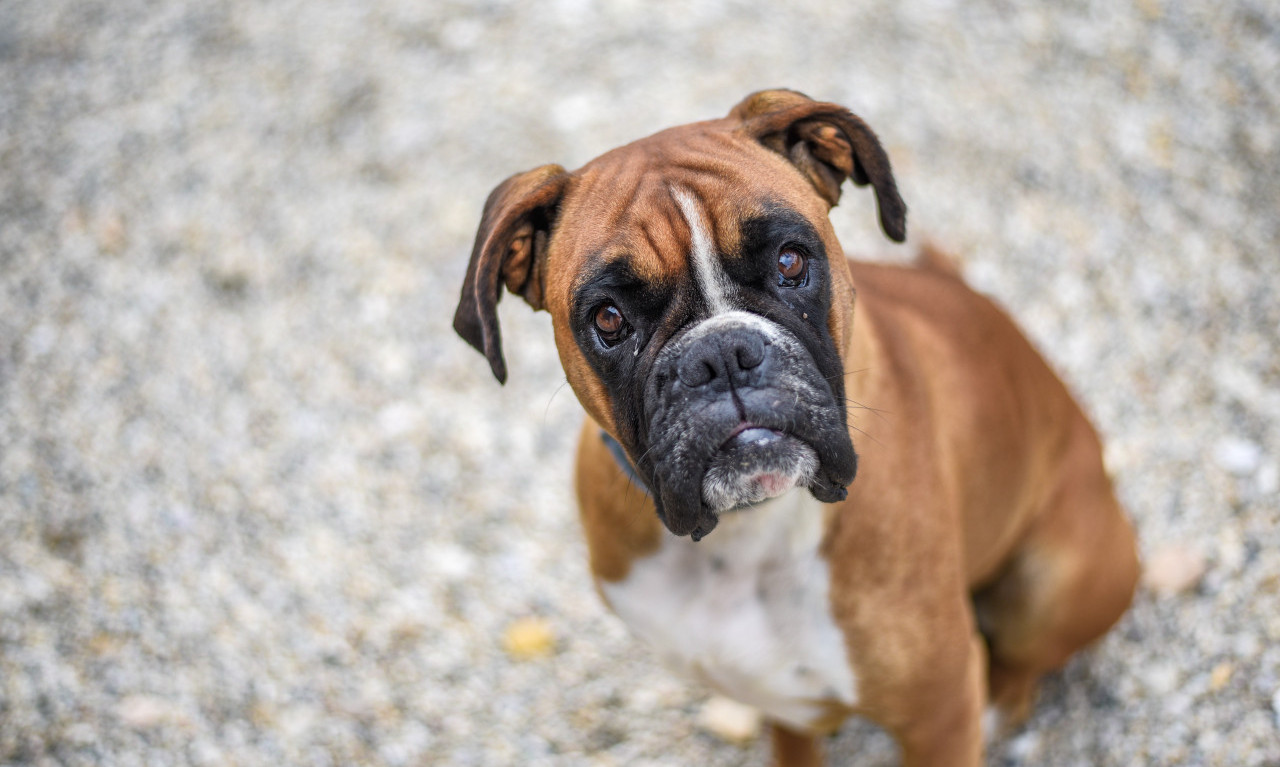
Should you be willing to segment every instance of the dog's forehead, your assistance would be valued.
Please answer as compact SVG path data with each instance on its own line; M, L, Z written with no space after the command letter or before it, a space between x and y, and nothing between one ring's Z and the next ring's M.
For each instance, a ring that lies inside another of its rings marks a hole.
M573 186L560 206L560 231L568 235L555 245L560 257L572 257L580 267L585 259L608 261L624 258L639 278L658 282L687 271L696 228L704 230L716 252L724 256L736 253L743 221L763 215L770 205L793 197L800 206L814 193L782 158L737 134L725 120L676 127L603 154L574 172Z

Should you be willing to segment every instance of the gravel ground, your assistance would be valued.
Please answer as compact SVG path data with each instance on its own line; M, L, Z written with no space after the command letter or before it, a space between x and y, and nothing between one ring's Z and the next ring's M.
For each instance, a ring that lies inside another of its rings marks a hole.
M1094 414L1153 574L1127 618L1102 644L1050 679L1029 725L992 748L996 765L1280 765L1280 204L1280 9L1268 2L810 2L485 3L340 0L312 3L7 0L0 20L0 764L765 765L763 742L726 743L697 726L708 691L668 675L596 601L569 488L571 442L582 414L555 360L547 315L502 303L512 381L503 389L448 326L481 202L508 174L553 160L574 168L607 148L672 124L720 115L751 89L784 85L851 106L879 130L912 213L909 245L893 246L877 234L870 195L849 193L836 219L849 252L903 261L926 236L957 252L971 281L1009 307ZM870 724L852 722L829 745L837 763L896 764L892 742ZM523 647L503 646L513 625L535 628Z

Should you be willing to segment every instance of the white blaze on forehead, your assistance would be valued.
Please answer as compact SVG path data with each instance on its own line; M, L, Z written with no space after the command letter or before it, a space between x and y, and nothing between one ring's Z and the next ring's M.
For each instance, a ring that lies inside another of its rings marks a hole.
M688 190L678 187L672 187L671 192L689 226L691 233L691 252L690 257L697 282L709 305L714 316L731 310L728 302L729 282L720 265L703 212L696 199Z

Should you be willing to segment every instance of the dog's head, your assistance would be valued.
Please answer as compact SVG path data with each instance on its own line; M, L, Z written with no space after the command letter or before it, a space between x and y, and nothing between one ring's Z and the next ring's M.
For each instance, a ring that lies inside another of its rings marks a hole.
M514 176L497 187L487 200L453 325L459 334L486 356L499 382L506 378L496 310L502 286L552 315L558 351L569 382L585 408L623 447L652 493L659 516L672 533L699 538L715 527L719 514L804 486L821 502L842 500L856 470L856 456L847 430L843 360L851 327L853 292L846 263L827 216L846 177L875 189L882 229L896 242L905 239L905 206L897 192L887 156L869 127L844 108L777 89L750 95L723 119L677 127L604 154L572 174L553 164Z

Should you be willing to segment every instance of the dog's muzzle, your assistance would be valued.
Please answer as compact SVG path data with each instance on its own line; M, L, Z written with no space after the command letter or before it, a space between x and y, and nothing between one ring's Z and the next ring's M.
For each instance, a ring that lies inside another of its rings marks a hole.
M856 458L847 431L843 407L804 346L781 326L757 315L736 310L698 323L670 341L656 359L646 391L645 410L649 446L640 470L648 477L661 520L677 535L689 534L696 540L713 530L720 514L774 497L796 487L807 487L822 502L842 500L856 470Z

